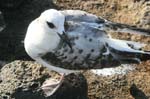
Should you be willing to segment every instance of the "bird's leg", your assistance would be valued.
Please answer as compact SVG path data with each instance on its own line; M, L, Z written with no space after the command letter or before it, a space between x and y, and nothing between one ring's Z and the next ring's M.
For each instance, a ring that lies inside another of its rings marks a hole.
M52 78L45 81L41 87L41 88L44 92L46 95L46 96L50 96L53 95L62 84L64 80L65 74L66 73L60 73L61 77L58 81L58 79L54 79Z

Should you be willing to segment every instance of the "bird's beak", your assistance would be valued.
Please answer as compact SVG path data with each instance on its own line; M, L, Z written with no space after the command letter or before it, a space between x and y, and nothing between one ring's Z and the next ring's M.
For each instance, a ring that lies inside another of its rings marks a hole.
M62 33L57 33L62 40L64 41L68 40L68 38L67 33L63 31Z
M72 50L72 46L69 38L66 32L64 31L60 34L61 33L57 33L63 42L66 43Z

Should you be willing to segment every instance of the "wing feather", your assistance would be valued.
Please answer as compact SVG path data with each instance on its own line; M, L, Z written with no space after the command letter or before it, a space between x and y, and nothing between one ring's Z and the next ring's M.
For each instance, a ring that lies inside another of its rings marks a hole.
M87 24L93 25L94 22L95 28L99 28L101 30L109 32L109 31L112 32L121 32L125 33L138 34L149 36L150 36L150 29L143 29L133 26L125 24L117 23L109 21L99 16L99 17L97 16L84 11L78 10L64 10L60 12L65 15L66 21L82 22L89 23Z

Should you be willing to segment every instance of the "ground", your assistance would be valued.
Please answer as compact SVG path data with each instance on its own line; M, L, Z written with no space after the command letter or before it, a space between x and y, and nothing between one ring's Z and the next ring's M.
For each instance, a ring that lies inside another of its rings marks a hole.
M116 22L124 23L132 25L135 25L139 27L149 29L150 27L150 4L149 0L52 0L54 1L52 4L51 0L45 0L44 2L41 0L27 0L27 2L23 2L21 6L16 7L13 9L5 9L0 7L2 12L4 13L5 20L7 25L6 29L1 33L0 46L0 59L6 61L11 62L18 59L21 60L31 60L25 52L23 47L23 43L20 42L23 41L26 30L29 23L29 22L40 15L40 13L46 9L50 8L65 9L77 9L84 10L91 13L101 16L109 20ZM135 70L129 72L125 75L98 76L94 74L89 71L82 71L83 75L86 77L88 85L88 95L89 99L149 99L150 97L150 89L149 85L150 81L150 59L149 61L145 61L138 65L135 65ZM112 37L115 38L131 40L141 42L147 43L148 45L144 48L142 49L146 50L150 50L150 37L147 37L139 35L135 35L120 33L111 33ZM4 84L0 81L0 85Z

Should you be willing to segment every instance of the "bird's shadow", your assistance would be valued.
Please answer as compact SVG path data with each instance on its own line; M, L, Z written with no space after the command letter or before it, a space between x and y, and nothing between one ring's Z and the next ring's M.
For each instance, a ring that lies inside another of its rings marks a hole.
M130 88L130 93L134 99L149 99L147 95L146 97L146 94L140 89L135 85L137 84L132 84Z

